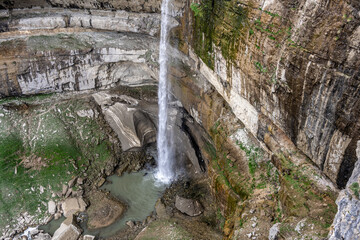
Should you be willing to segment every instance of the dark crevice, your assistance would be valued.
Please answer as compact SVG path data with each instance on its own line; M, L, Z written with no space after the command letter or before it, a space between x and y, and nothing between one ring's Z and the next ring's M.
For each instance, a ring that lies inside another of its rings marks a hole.
M341 164L336 183L339 188L341 189L345 188L348 181L352 174L355 164L358 159L357 160L356 153L357 143L358 139L353 139L345 151L343 159L343 161Z
M190 141L190 143L194 150L198 160L198 162L202 172L205 172L206 170L206 165L204 160L202 156L200 148L195 139L192 135L191 132L190 128L186 125L186 121L188 121L184 118L182 118L182 122L181 129L188 137Z

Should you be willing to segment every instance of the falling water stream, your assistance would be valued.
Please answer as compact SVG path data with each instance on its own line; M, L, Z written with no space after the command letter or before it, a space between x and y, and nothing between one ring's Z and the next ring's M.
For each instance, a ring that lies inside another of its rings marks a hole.
M160 41L159 60L160 66L159 83L158 94L159 116L157 143L158 158L157 160L158 166L158 170L156 174L156 178L161 182L167 184L171 182L174 178L173 165L172 161L174 157L172 147L173 146L172 141L171 132L168 127L168 122L169 118L168 111L169 89L169 83L167 78L168 68L168 49L169 25L170 21L169 12L169 0L163 0L161 10L161 30Z

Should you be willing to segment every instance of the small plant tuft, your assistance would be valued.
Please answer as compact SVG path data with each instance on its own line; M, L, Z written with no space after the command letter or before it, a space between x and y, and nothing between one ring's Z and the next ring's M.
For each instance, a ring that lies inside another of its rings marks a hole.
M200 5L201 4L195 3L191 3L190 7L193 12L194 12L194 16L197 17L197 16L202 17L203 13L202 15L202 9Z
M350 188L353 192L355 196L359 198L360 187L358 182L355 182L351 184Z

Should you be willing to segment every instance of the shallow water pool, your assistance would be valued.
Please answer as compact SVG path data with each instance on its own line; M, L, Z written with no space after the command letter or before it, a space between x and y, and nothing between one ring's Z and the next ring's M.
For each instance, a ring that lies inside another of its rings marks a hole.
M144 171L139 172L130 174L126 173L121 176L114 175L107 178L109 183L104 184L100 189L108 191L115 197L126 203L128 207L123 216L110 226L94 230L88 230L85 223L79 224L85 232L82 234L88 234L103 238L109 237L125 227L127 221L142 221L154 211L156 201L157 201L167 186L156 181L152 172ZM56 224L51 222L47 225L40 227L47 232L53 234L55 224L56 225L60 226L61 222L57 221ZM50 225L52 229L50 230Z

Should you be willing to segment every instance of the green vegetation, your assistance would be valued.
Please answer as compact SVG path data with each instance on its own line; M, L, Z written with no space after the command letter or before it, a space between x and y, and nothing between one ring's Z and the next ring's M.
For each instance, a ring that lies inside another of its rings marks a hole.
M359 184L358 182L355 182L351 184L350 187L350 188L353 192L355 196L359 198L360 197L359 193L360 189Z
M280 226L279 230L280 234L280 235L285 236L289 234L295 233L295 230L290 224L286 223L282 223Z
M220 229L224 229L225 222L226 220L224 216L222 214L220 209L217 210L216 218L219 223Z
M259 150L261 150L257 147L252 146L248 146L243 143L239 141L236 141L236 143L240 148L242 150L245 152L248 159L248 163L249 171L251 175L254 175L257 167L258 167L258 163L257 162L260 157Z
M191 3L190 7L193 12L194 12L194 16L196 17L197 16L202 17L203 13L202 15L202 10L200 4L195 3Z
M215 46L220 48L222 54L230 65L235 60L241 39L244 39L245 35L245 29L247 29L247 16L248 12L246 7L240 4L235 4L234 0L229 1L223 0L216 1L210 0L202 0L200 4L192 4L191 8L194 12L195 19L194 26L194 49L197 54L210 68L214 69L214 51L213 47Z
M54 93L44 93L46 94L41 94L29 96L11 97L4 98L0 98L0 104L4 104L12 102L17 101L23 102L30 103L37 101L41 101L42 100L47 99L55 95Z
M297 166L283 154L280 153L276 156L280 159L282 168L281 180L282 184L282 188L279 194L279 198L286 199L283 203L286 208L286 214L289 216L308 217L318 226L322 227L322 230L327 233L327 229L331 224L336 213L337 209L335 202L336 197L331 194L331 192L323 192L313 187L316 186L315 185L305 172L308 170L304 167ZM322 217L323 221L318 221L317 215L309 217L311 212L315 209L322 212L317 214ZM319 206L318 209L314 206Z
M255 67L262 73L266 73L267 72L267 68L263 66L262 65L260 62L255 62Z
M3 99L0 105L0 120L2 127L0 131L0 213L0 230L9 224L15 224L20 213L27 213L35 217L35 222L43 219L47 208L47 204L53 192L61 191L61 186L75 176L81 174L82 170L87 169L87 176L89 180L96 177L96 173L105 168L107 164L115 159L111 150L112 145L96 119L89 117L81 117L76 113L80 110L86 110L90 107L87 99L64 100L55 102L50 95L41 95L24 98ZM4 110L5 105L7 110Z
M152 221L147 228L143 231L141 235L141 239L146 240L150 240L165 239L163 240L177 239L188 240L193 239L193 237L186 229L176 222L171 219L169 220L161 219L156 221Z

